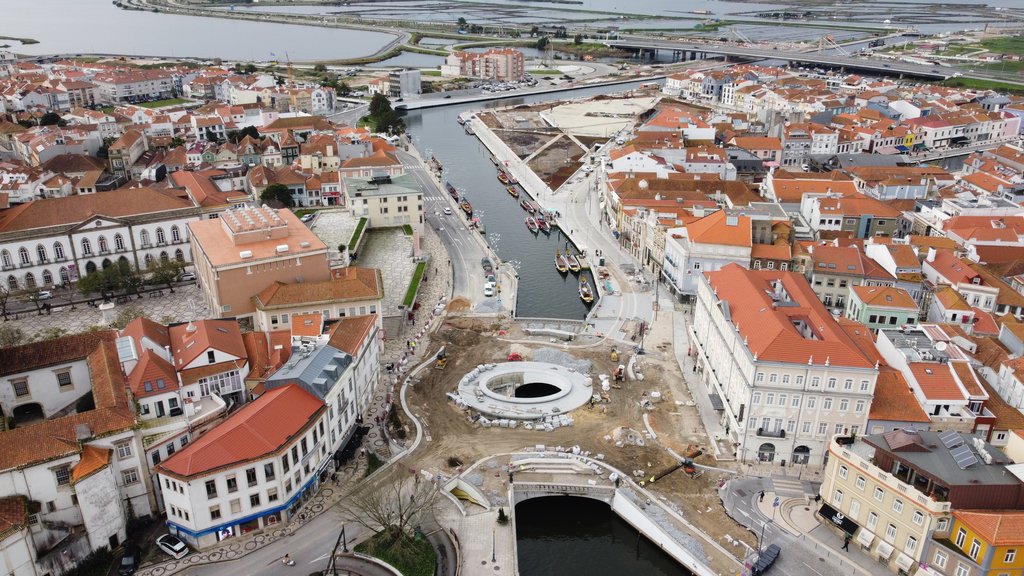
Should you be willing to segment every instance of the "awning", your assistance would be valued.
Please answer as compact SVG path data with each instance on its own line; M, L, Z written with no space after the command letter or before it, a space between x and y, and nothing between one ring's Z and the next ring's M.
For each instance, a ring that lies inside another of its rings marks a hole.
M874 539L874 534L867 530L862 528L858 534L857 539L858 543L865 547L870 547Z
M951 143L961 143L969 141L969 138L964 136L956 136L951 139Z
M908 152L909 150L910 149L905 146L900 145L896 146L896 149L901 152Z
M848 518L843 514L827 504L822 504L818 512L824 519L845 532L851 535L855 533L860 526L856 523Z
M893 546L888 543L882 540L877 547L876 551L880 559L884 560L888 560L894 550Z
M896 559L896 565L903 570L909 572L910 568L913 566L914 562L913 558L901 552Z
M717 394L709 394L709 398L713 409L717 411L721 411L725 408L720 396Z

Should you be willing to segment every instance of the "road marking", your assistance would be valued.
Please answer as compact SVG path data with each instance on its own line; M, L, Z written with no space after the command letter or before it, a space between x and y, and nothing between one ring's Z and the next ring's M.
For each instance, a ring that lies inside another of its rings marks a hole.
M816 570L809 565L803 562L800 563L808 567L807 568L807 569L814 573L820 575L818 576L823 576L823 573Z

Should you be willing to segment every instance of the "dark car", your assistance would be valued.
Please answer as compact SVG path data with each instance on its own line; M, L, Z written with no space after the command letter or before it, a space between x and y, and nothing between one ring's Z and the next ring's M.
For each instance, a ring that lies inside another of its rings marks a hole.
M140 554L137 548L132 547L126 551L121 560L118 571L118 576L128 576L134 574L139 566Z
M761 576L775 563L781 551L780 547L776 544L772 544L759 554L757 560L752 568L750 572L752 576Z

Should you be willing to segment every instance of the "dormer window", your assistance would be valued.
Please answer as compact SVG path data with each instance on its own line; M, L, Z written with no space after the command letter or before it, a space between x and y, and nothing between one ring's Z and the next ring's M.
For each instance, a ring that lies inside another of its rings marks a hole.
M972 284L976 285L980 285L981 283L981 278L979 277L976 277L972 278Z

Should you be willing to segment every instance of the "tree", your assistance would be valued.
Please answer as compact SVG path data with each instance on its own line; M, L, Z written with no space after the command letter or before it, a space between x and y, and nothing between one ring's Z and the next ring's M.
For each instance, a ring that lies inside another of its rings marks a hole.
M120 310L112 322L112 327L121 330L136 318L144 317L148 318L148 316L143 309L136 306L130 306Z
M547 37L542 37L537 40L536 45L536 49L542 51L546 49L550 41Z
M576 45L580 45L582 44L584 39L582 34L576 34L574 38L574 44Z
M375 119L375 130L380 133L397 134L403 134L406 128L403 120L399 117L395 111L391 110L387 110Z
M392 110L391 103L385 95L381 93L376 93L372 98L368 108L368 113L371 118L378 118L383 112Z
M120 279L120 286L126 294L130 293L138 295L141 297L140 290L145 284L145 280L138 269L125 261L119 261L117 266Z
M248 63L245 67L245 73L249 74L253 74L257 71L257 67L252 63Z
M8 321L8 309L7 309L10 298L11 292L6 288L0 285L0 315L2 315L4 321Z
M319 64L314 65L313 71L318 73L322 73L326 72L327 69L325 65L321 63L317 63Z
M227 139L231 142L235 144L241 141L244 137L248 136L259 141L261 139L261 135L256 127L250 125L238 130L232 130L227 133Z
M21 344L25 338L23 331L19 328L5 324L0 326L0 348L13 347Z
M535 25L531 27L530 33L532 37L536 37L539 33L539 27Z
M185 139L180 137L173 137L170 141L169 148L176 148L182 146L186 143Z
M46 112L43 116L39 118L39 126L50 126L52 125L65 126L67 123L60 115L54 112Z
M76 285L77 290L84 296L89 296L96 293L103 294L116 291L121 288L121 276L117 267L111 266L105 269L95 271L79 279Z
M184 264L175 259L170 259L166 261L152 260L146 271L148 275L148 283L155 286L164 286L168 289L170 293L174 293L173 282L177 281L183 272Z
M279 183L269 184L261 193L260 198L261 202L273 206L293 207L294 203L290 191L287 186Z
M424 481L417 476L407 476L403 468L392 472L378 482L366 483L348 498L342 501L341 512L345 520L355 522L375 533L386 532L393 535L395 542L404 535L409 536L436 507L438 491L430 482Z
M467 20L463 17L459 17L457 23L460 29L464 29L468 24Z
M41 342L60 338L68 334L68 330L64 328L56 326L51 326L40 331L35 334L33 340Z

